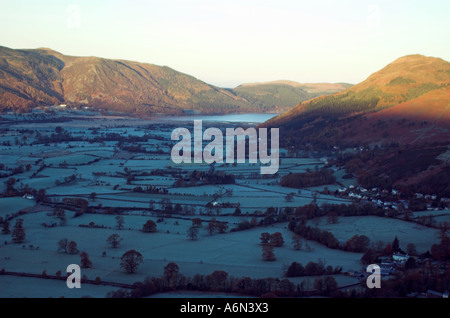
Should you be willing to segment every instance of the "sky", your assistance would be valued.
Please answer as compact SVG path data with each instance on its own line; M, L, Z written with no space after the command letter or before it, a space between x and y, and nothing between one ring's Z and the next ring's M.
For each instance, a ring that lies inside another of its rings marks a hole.
M450 0L308 0L228 0L224 1L208 0L112 0L108 1L60 0L0 0L0 45L16 49L47 47L67 55L82 56L97 56L106 58L130 60L168 66L176 70L193 76L210 84L231 88L243 83L279 80L290 80L305 83L330 82L343 82L355 84L402 56L416 54L438 57L450 61Z

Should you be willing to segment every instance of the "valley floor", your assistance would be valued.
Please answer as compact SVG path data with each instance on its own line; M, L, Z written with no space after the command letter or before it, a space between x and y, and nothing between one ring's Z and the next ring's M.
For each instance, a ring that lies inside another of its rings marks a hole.
M351 204L350 198L334 196L333 192L344 185L357 184L354 179L342 179L343 172L336 170L337 182L326 186L330 194L321 193L325 186L298 190L280 186L280 178L285 174L317 169L324 166L324 162L315 158L282 157L278 175L265 178L261 177L259 164L215 165L215 172L235 175L235 184L216 184L174 187L176 181L197 171L209 171L208 165L175 165L170 158L171 141L170 133L178 123L136 120L72 118L67 124L58 122L2 124L0 134L1 167L0 192L7 194L12 190L33 193L32 189L45 190L46 201L36 204L36 197L6 196L0 198L0 217L10 220L11 232L17 219L23 219L26 236L24 242L14 243L10 234L0 234L0 269L5 272L55 275L60 270L64 277L68 264L80 264L80 255L58 251L58 242L64 238L77 243L79 252L86 252L93 264L92 268L82 269L82 275L88 279L132 285L149 277L164 277L164 266L173 261L179 266L179 273L185 276L208 275L218 270L227 272L230 277L272 278L285 279L285 271L291 263L323 262L325 266L342 267L341 273L333 275L340 287L359 283L359 279L343 273L365 271L360 261L363 254L328 248L314 241L309 241L310 250L293 248L292 241L294 233L289 230L287 221L259 226L240 231L233 231L244 221L264 221L268 207L280 212L287 207L297 208L315 202L319 205L324 203ZM374 242L390 243L397 234L403 247L409 242L416 245L418 252L425 252L438 242L438 230L403 221L369 216L340 218L336 224L329 224L324 218L310 221L320 228L332 232L338 240L344 242L356 234L364 234ZM0 297L104 297L117 287L84 283L81 289L68 289L63 280L7 275L0 275ZM274 249L276 260L272 262L263 261L259 238L262 232L281 233L285 242L283 246ZM143 263L134 274L126 274L120 265L120 257L129 249L135 249L143 255ZM89 207L66 209L64 225L54 214L55 207L62 206L66 198L79 199L88 202ZM288 278L294 285L303 284L305 290L313 290L316 276ZM194 241L186 235L196 217L203 222ZM224 233L210 232L208 225L213 221L225 223L227 227ZM141 228L150 219L157 225L156 233L144 233ZM112 248L106 240L113 234L117 234L123 239L117 248ZM119 230L116 218L119 214L123 216L123 228ZM176 296L157 293L154 297ZM195 295L181 293L181 297L195 297ZM291 200L286 199L287 194L292 194Z

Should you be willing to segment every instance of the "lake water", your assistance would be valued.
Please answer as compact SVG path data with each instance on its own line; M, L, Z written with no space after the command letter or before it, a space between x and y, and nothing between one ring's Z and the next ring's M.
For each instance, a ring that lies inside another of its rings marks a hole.
M279 115L280 114L263 114L257 113L259 114L239 114L217 115L204 115L182 116L178 116L168 117L164 116L160 118L164 120L177 121L188 121L201 120L205 122L233 122L256 123L262 123L270 119Z

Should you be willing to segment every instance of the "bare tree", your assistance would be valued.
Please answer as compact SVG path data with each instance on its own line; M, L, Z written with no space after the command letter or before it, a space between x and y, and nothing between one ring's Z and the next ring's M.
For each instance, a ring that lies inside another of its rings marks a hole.
M216 218L212 218L210 222L208 224L208 228L209 234L213 234L217 228L217 223Z
M294 198L294 193L290 193L288 194L284 197L284 198L286 202L293 202Z
M261 233L260 237L261 243L261 245L268 245L270 242L270 233L266 232L262 233Z
M12 241L15 243L21 243L25 240L26 236L25 230L23 227L23 219L18 219L17 218L16 223L12 232Z
M65 239L61 239L58 243L58 251L63 251L65 253L69 252L68 251L69 240L66 237Z
M124 226L125 220L124 222L124 217L120 215L116 216L115 218L117 225L117 229L122 230Z
M90 259L89 260L89 256L86 252L82 252L80 255L81 259L80 261L82 269L83 268L90 268L92 267L92 263Z
M300 235L296 234L294 234L292 241L293 246L295 250L300 250L302 249L303 241L302 237Z
M172 287L177 278L179 271L179 267L176 263L172 262L170 262L164 269L164 275L166 278L168 282L169 287Z
M271 244L267 244L262 246L262 257L264 261L275 261L276 259L274 252L274 248Z
M199 229L196 227L192 226L188 229L187 236L187 237L191 239L192 240L196 240L198 239L198 235Z
M107 241L113 248L117 248L122 240L124 240L117 234L112 234L112 235L108 237Z

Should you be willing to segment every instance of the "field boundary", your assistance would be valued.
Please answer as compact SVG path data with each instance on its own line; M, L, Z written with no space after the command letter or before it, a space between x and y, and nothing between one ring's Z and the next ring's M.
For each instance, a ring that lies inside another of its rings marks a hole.
M32 278L47 279L62 281L66 281L67 277L52 275L47 274L47 275L22 272L2 271L4 270L0 271L0 275ZM130 289L135 289L134 285L122 283L107 281L98 281L89 279L85 279L81 278L81 283L86 284L99 285Z

